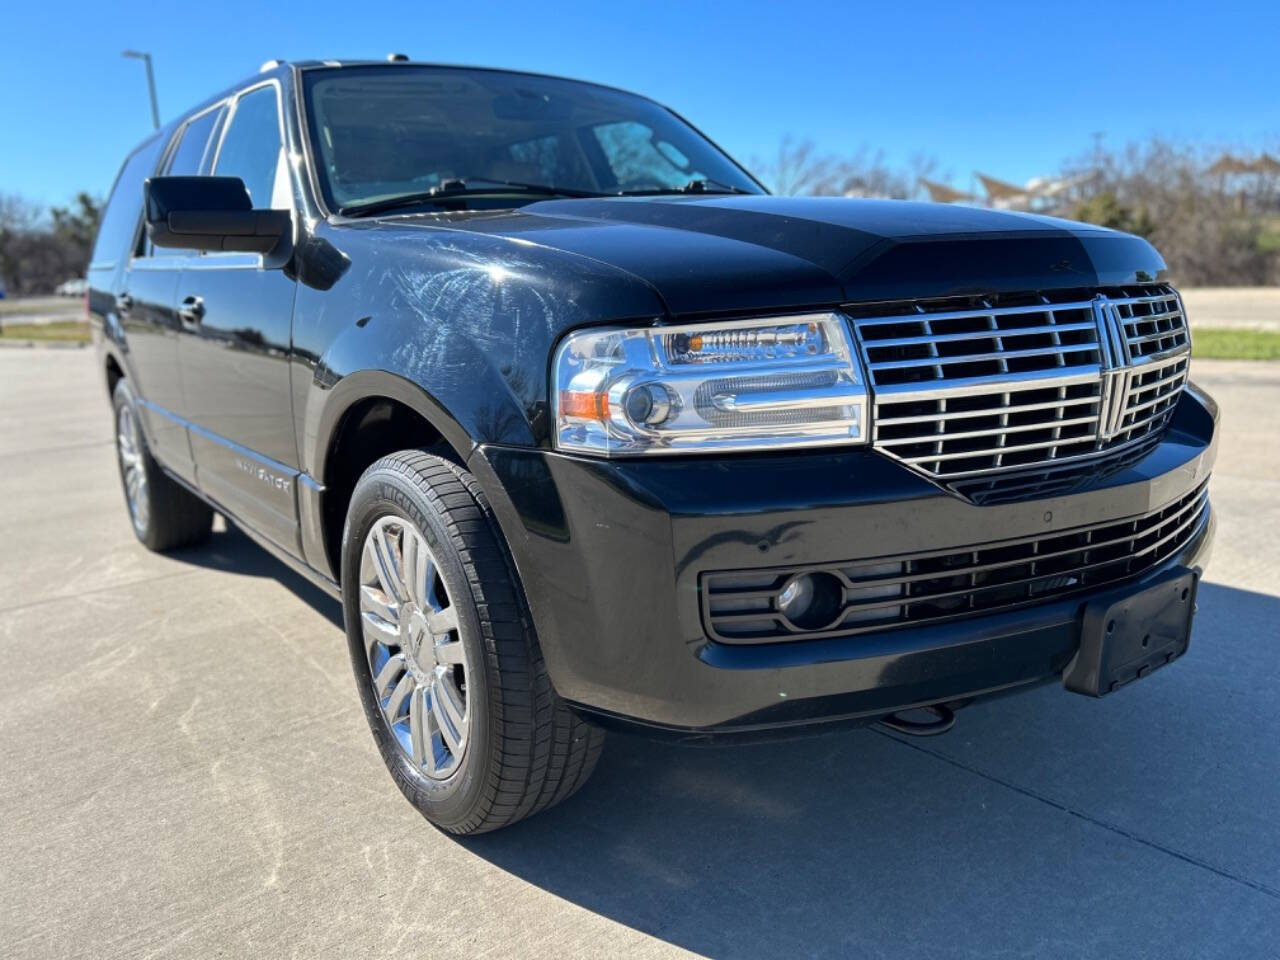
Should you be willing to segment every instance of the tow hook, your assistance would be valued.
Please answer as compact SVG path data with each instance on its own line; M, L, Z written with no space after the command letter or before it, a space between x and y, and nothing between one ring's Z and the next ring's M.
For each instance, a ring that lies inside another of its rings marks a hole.
M907 719L898 713L891 714L876 721L879 725L895 732L914 737L926 737L939 735L948 732L955 725L956 717L955 712L945 704L936 704L915 709L932 714L934 719L921 721Z

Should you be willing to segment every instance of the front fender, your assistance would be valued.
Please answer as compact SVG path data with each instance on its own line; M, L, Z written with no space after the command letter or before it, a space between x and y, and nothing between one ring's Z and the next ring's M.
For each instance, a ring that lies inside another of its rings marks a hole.
M405 402L431 421L464 460L477 443L522 447L550 446L548 368L555 341L565 330L591 323L652 319L665 313L662 303L650 286L624 272L589 259L499 237L443 229L358 222L341 226L318 224L320 239L349 265L332 285L300 283L293 318L293 387L300 456L305 472L322 479L331 433L352 403L369 396L386 396Z

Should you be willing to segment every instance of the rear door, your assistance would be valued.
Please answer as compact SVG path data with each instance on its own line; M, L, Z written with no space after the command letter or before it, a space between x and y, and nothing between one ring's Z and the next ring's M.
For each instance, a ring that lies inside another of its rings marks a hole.
M188 259L179 282L177 301L184 323L179 351L199 487L212 499L290 553L299 554L295 487L299 469L290 391L289 356L295 283L281 268L267 265L259 254L215 252ZM241 177L256 208L291 209L292 193L284 157L278 83L272 81L245 91L233 100L211 168L214 175Z

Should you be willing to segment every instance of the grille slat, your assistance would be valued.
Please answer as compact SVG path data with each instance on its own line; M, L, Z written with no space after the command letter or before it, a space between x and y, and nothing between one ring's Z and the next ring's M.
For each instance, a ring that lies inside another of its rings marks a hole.
M1033 404L1024 404L1016 406L999 406L968 411L960 411L944 412L936 414L886 418L879 422L879 426L893 426L903 424L932 423L939 421L997 416L1013 411L1055 410L1064 407L1086 404L1096 402L1091 398L1082 398L1074 400L1063 399Z
M1137 518L1102 523L1043 536L998 542L959 550L945 550L797 568L704 573L700 582L704 628L714 639L731 643L758 643L842 635L932 622L978 613L988 613L1051 600L1129 579L1162 565L1188 545L1207 521L1208 499L1205 483L1175 502ZM830 624L816 629L798 628L781 613L777 597L793 575L818 572L829 574L843 586L843 605Z
M969 307L957 308L955 301L849 306L873 397L872 441L875 448L980 504L1061 492L1089 479L1089 471L1080 467L1093 458L1100 469L1125 461L1110 455L1129 445L1136 449L1165 428L1187 378L1190 341L1180 301L1170 286L1110 288L971 300Z
M873 344L877 347L908 346L919 344L959 342L970 340L990 339L996 327L981 331L964 333L927 335L875 340ZM1003 329L998 331L1001 340L1033 335L1058 334L1063 331L1086 330L1096 329L1093 321L1057 325L1047 329L1043 327L1028 327L1013 329Z
M1089 344L1069 346L1051 346L1044 348L1015 350L1003 349L1002 336L988 336L994 346L993 350L982 353L903 360L877 362L875 368L877 372L889 370L906 370L925 367L944 367L992 361L1007 364L1009 359L1040 358L1053 358L1056 366L1062 354L1088 351L1096 353L1096 346ZM1000 373L1008 373L1006 368Z

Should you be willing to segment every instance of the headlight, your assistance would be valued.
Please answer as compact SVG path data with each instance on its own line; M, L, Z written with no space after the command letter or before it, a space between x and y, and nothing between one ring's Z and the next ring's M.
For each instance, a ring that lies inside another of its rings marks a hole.
M554 355L552 388L556 448L605 456L763 449L859 443L866 441L866 390L845 319L836 313L680 326L590 329L566 337Z

